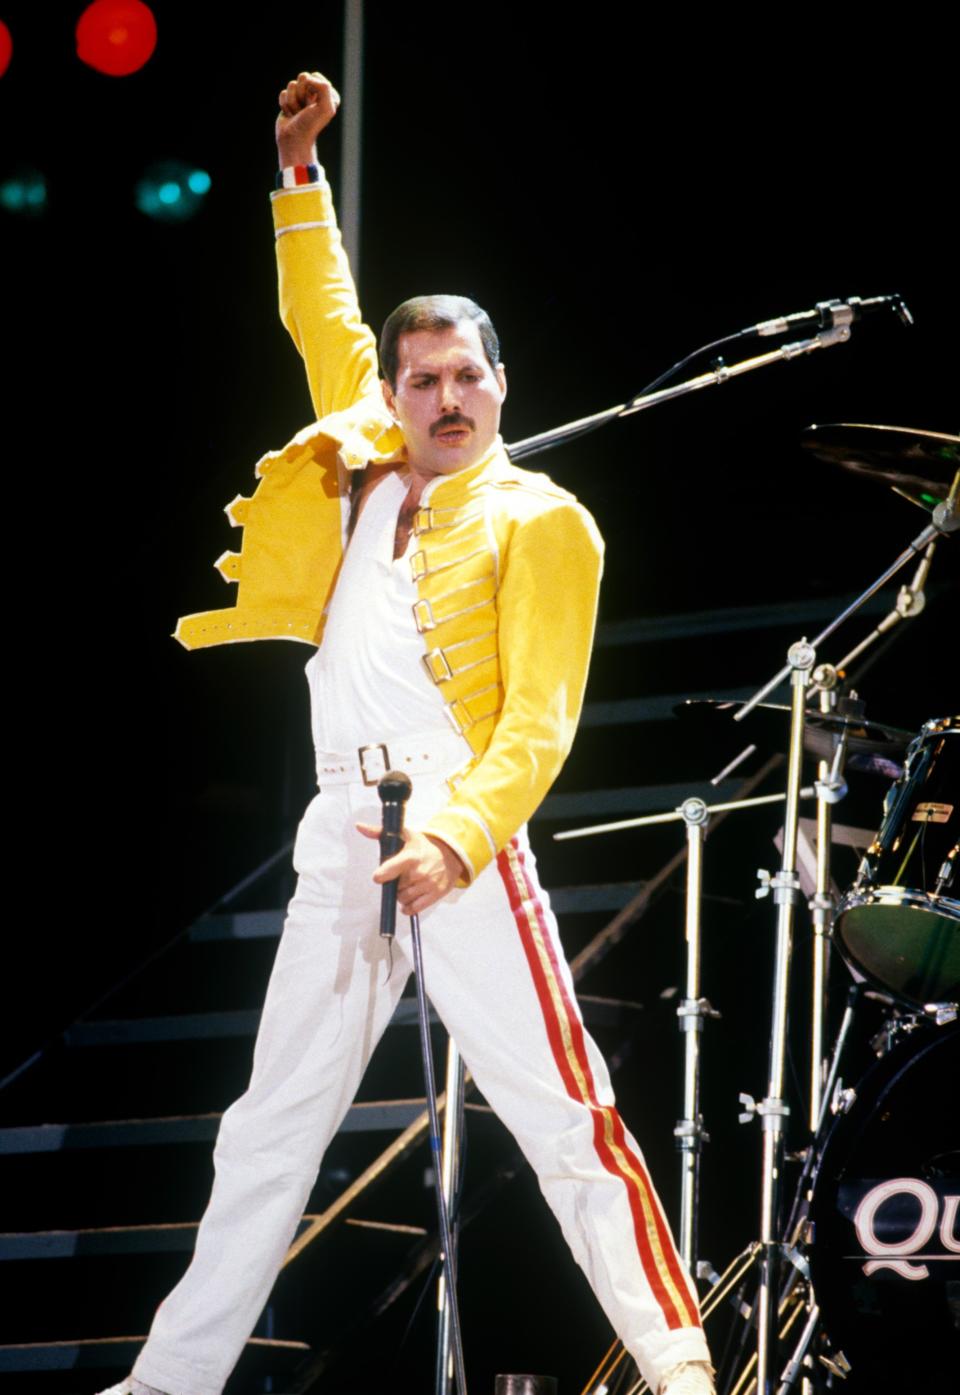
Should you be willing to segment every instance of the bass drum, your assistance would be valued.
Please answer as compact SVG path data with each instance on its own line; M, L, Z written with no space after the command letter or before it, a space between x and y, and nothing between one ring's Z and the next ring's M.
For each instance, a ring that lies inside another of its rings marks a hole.
M811 1277L824 1328L835 1351L842 1352L853 1369L843 1395L886 1395L957 1390L960 1379L960 1114L957 1103L960 1080L960 1023L941 1028L923 1027L888 1053L861 1081L852 1107L834 1122L820 1161L812 1199Z
M834 928L835 939L855 974L891 992L910 1005L956 1001L960 994L960 886L960 718L949 717L927 722L909 748L904 772L885 796L883 823L862 862L855 884L840 900Z

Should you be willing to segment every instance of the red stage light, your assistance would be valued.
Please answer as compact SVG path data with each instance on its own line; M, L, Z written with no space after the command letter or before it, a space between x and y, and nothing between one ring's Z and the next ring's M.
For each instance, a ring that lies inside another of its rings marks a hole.
M96 70L111 76L128 75L142 68L152 55L156 45L157 27L153 13L142 0L95 0L82 13L76 28L77 53L82 61Z
M13 48L12 37L8 27L0 18L0 77L7 71L12 55Z

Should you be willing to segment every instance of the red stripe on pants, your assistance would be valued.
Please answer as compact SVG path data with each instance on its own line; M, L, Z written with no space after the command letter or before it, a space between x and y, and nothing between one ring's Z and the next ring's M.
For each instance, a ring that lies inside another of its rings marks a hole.
M700 1325L696 1304L689 1297L687 1282L660 1206L639 1155L629 1146L618 1111L599 1104L586 1050L582 1022L566 988L541 904L524 866L523 856L515 840L498 856L497 862L535 987L552 1053L569 1097L587 1106L592 1116L594 1148L603 1167L625 1185L633 1219L634 1232L643 1270L669 1329ZM679 1307L670 1291L653 1244L649 1226L653 1225L666 1271L682 1302ZM624 1167L608 1141L606 1128L629 1165ZM531 913L539 933L540 953L531 922ZM564 1026L569 1038L569 1048L564 1041Z

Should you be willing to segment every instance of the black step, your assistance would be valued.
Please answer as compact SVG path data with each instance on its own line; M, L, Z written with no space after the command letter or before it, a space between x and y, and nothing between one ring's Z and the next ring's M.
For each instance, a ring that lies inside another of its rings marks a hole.
M222 1114L208 1114L160 1118L17 1126L0 1129L0 1155L51 1153L65 1150L151 1146L157 1144L178 1144L214 1141ZM425 1108L424 1098L354 1103L340 1127L340 1132L392 1131L406 1128Z
M0 1345L0 1373L113 1368L129 1371L145 1340L144 1336L84 1339L50 1342ZM310 1350L309 1344L297 1341L253 1338L247 1342L247 1350L287 1359L284 1363L301 1360Z

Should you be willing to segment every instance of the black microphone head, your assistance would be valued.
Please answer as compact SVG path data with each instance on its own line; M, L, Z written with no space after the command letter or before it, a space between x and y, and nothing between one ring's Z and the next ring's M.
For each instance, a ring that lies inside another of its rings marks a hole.
M378 782L378 794L382 803L395 802L403 803L409 798L412 791L412 783L409 776L404 771L387 771Z

